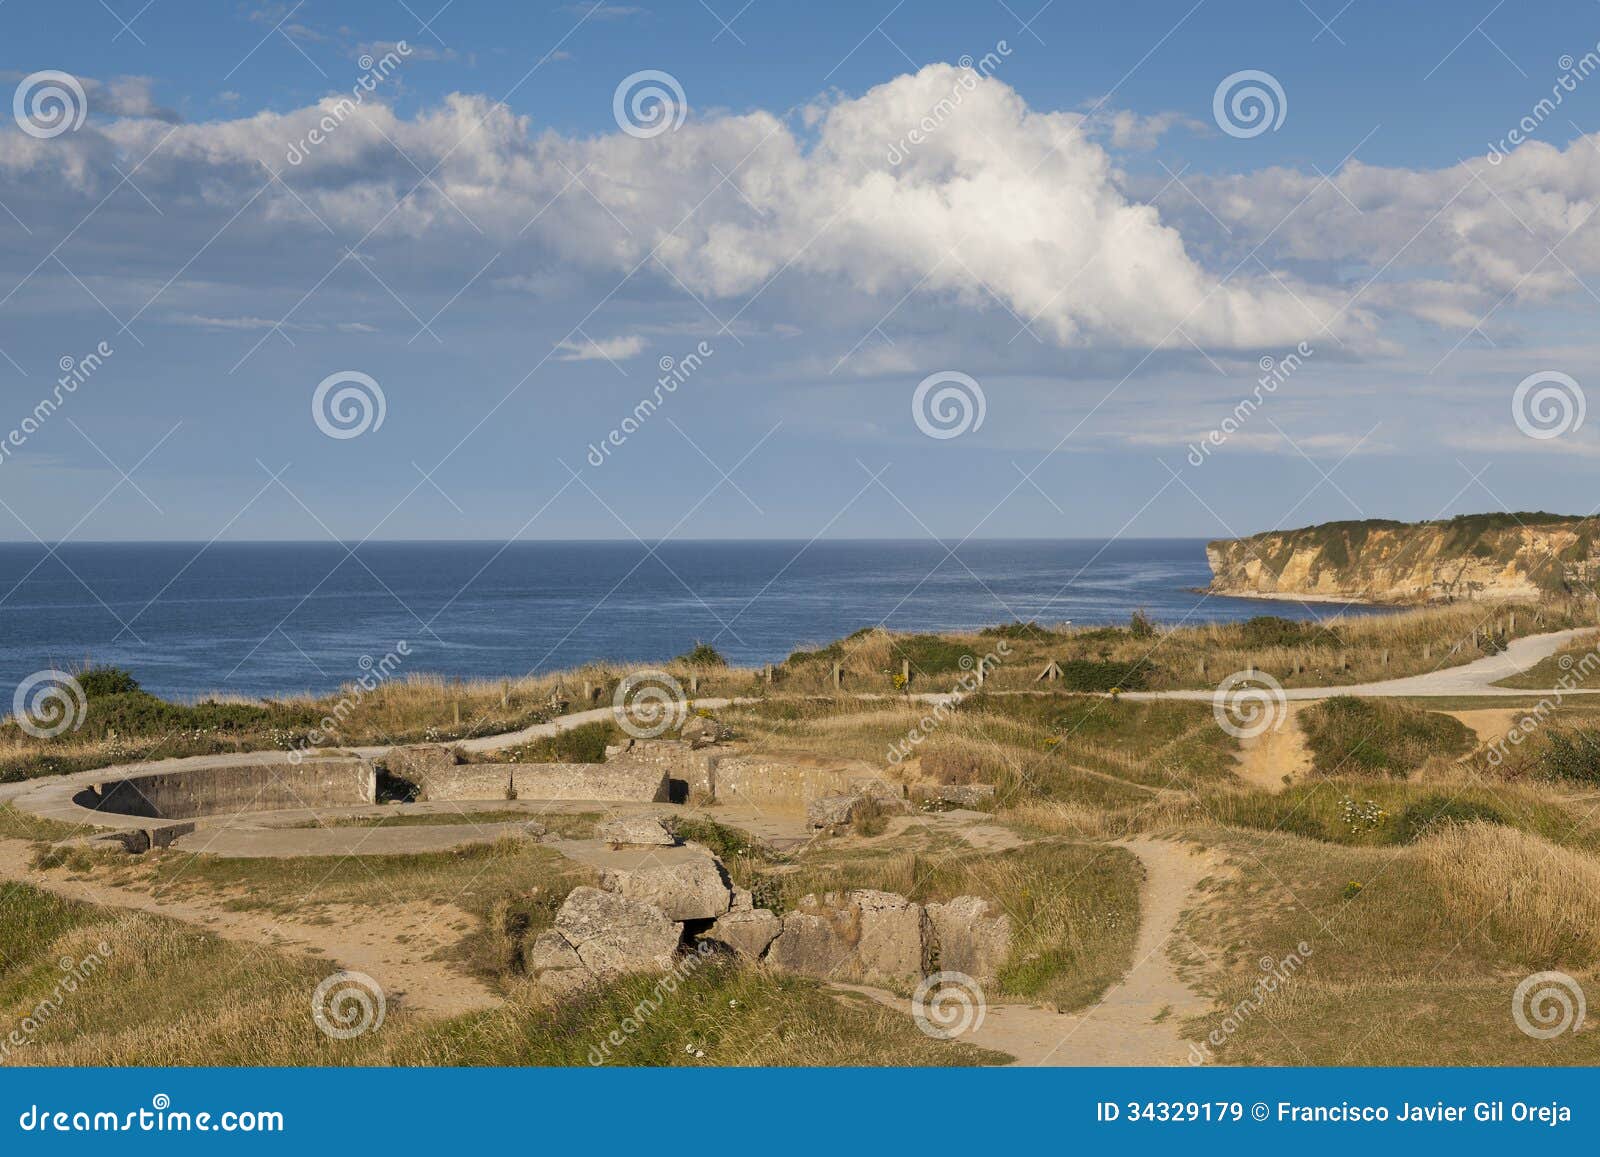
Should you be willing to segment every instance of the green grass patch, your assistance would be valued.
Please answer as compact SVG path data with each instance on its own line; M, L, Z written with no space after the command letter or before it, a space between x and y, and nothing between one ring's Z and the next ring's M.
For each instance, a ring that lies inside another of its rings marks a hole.
M1390 701L1341 696L1319 702L1300 713L1299 719L1317 771L1325 775L1360 774L1405 776L1433 757L1456 758L1472 750L1474 734L1463 724L1449 716Z

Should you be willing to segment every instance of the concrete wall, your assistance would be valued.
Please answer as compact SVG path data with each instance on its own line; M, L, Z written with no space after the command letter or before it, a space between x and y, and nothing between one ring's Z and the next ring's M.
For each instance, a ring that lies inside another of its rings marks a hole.
M353 806L375 802L375 775L371 764L357 757L307 759L298 765L276 761L134 776L99 784L88 805L102 812L161 819L179 819L314 806Z
M714 791L712 769L719 757L710 750L695 750L690 743L680 740L655 739L651 740L637 740L613 759L615 765L631 764L661 767L672 779L684 782L689 793L697 792L710 796Z
M514 784L519 800L589 800L613 802L668 802L669 796L668 774L662 768L650 765L610 764L515 764L481 763L432 767L412 773L421 794L418 798L430 801L469 800L478 801L507 799L507 784Z
M709 770L713 793L718 802L730 804L743 803L768 807L800 809L812 798L848 793L862 777L859 773L840 769L809 767L769 757L735 755L717 757Z

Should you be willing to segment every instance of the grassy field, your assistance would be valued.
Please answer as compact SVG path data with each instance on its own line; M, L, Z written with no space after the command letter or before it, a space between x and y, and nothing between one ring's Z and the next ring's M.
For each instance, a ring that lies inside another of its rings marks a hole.
M557 1007L531 984L514 990L497 1010L444 1019L420 1019L393 1005L379 1028L350 1040L333 1040L318 1029L308 1012L312 992L334 969L313 957L233 944L184 925L145 914L120 914L58 899L23 884L0 885L0 1019L33 1029L4 1059L4 1063L42 1065L678 1065L970 1065L1002 1062L1004 1055L928 1038L905 1016L873 1005L837 999L810 981L708 961L683 973L683 981L647 1016L638 1016L641 1002L659 995L656 976L627 977ZM63 961L72 962L73 992L62 993Z
M1524 975L1546 969L1565 969L1581 982L1592 981L1599 953L1594 857L1554 848L1513 829L1465 823L1445 828L1403 848L1341 847L1288 834L1204 833L1234 863L1234 873L1212 879L1207 899L1184 922L1193 974L1217 1003L1217 1011L1186 1026L1186 1036L1211 1048L1213 1060L1228 1064L1335 1065L1341 1064L1590 1065L1600 1062L1600 1032L1581 1032L1539 1041L1519 1031L1508 1011L1512 990ZM1266 992L1263 978L1275 973L1278 981Z

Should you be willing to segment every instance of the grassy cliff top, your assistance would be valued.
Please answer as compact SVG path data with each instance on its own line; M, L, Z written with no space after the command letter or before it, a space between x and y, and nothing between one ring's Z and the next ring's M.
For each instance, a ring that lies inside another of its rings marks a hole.
M1534 510L1530 512L1492 512L1460 515L1447 519L1407 522L1391 519L1338 520L1296 528L1261 532L1238 539L1215 539L1210 545L1218 546L1233 542L1273 537L1315 540L1321 538L1329 541L1355 533L1363 535L1374 530L1445 529L1453 540L1461 540L1468 546L1483 534L1494 531L1525 528L1571 525L1600 520L1591 515L1570 515Z

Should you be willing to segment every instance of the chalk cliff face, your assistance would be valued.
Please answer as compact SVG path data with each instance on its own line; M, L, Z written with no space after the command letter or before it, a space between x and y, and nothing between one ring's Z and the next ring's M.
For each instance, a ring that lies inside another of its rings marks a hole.
M1206 550L1214 578L1208 590L1219 594L1276 597L1306 596L1408 604L1465 599L1536 599L1547 595L1591 589L1600 576L1600 519L1528 513L1461 516L1447 521L1409 524L1385 520L1343 522L1211 542Z

